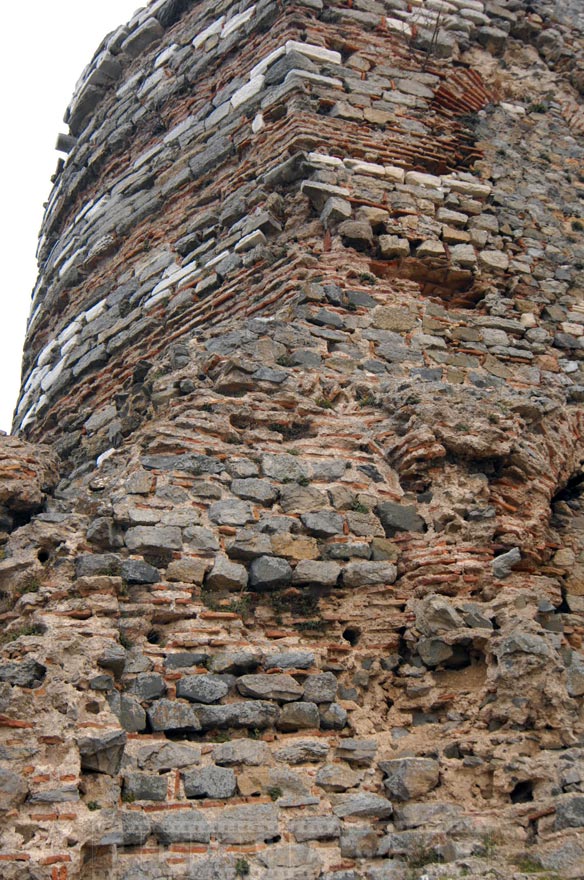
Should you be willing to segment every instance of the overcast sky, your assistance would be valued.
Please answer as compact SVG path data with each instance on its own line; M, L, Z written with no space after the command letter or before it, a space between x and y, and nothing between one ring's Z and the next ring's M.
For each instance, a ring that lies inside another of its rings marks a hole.
M3 45L0 57L4 134L0 140L3 196L0 214L2 255L2 307L0 325L0 429L9 431L20 383L20 365L25 327L29 311L30 295L36 279L36 244L45 202L50 192L50 179L55 170L59 156L54 147L58 133L68 131L62 119L77 80L105 35L127 21L137 9L148 4L135 0L29 0L27 4L5 3L2 10Z

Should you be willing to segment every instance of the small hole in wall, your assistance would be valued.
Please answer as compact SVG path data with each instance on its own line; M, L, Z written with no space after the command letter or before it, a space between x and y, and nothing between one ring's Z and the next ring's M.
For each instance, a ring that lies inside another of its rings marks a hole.
M151 644L157 645L161 643L162 639L162 634L159 630L151 629L147 635L147 641Z
M534 801L533 790L533 782L526 780L528 781L522 781L517 783L511 793L510 798L512 803L522 803Z
M48 562L50 558L50 554L49 551L45 549L38 550L37 558L40 563L44 564Z
M342 635L345 640L348 641L351 646L355 646L359 641L361 635L361 631L355 627L348 627L343 631Z

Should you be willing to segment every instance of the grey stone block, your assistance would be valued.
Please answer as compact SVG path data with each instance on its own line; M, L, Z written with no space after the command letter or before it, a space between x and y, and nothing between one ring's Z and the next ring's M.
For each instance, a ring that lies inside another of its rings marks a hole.
M29 790L28 785L24 777L8 769L0 768L0 812L9 811L23 804L26 799Z
M185 773L183 777L185 794L187 798L203 798L224 799L232 797L237 790L235 773L229 768L212 766Z
M231 651L219 653L212 658L210 668L212 672L223 674L232 674L241 675L252 671L260 665L261 661L261 655L248 651Z
M341 740L335 751L335 756L356 766L365 767L370 766L374 760L377 749L377 742L374 740L367 740L355 738L349 738Z
M341 571L341 567L335 562L327 562L308 560L301 560L297 565L294 571L292 579L293 583L306 584L315 584L321 586L335 586L340 575Z
M390 801L383 797L369 793L360 793L356 794L347 794L339 795L333 808L334 814L341 818L388 818L392 815L393 807Z
M556 807L556 816L555 825L556 829L561 830L568 828L577 828L584 827L584 796L576 796L563 800L558 800Z
M315 664L315 657L313 653L308 651L288 651L271 654L265 659L264 666L265 670L274 668L285 669L308 669Z
M262 504L270 505L278 498L278 490L267 480L250 478L248 479L234 479L231 484L231 490L236 496Z
M311 476L309 468L305 465L295 456L287 454L268 454L262 456L261 463L262 470L265 476L282 482L290 480L295 481L302 478L307 478Z
M244 805L246 806L229 807L222 810L220 820L216 825L215 833L219 841L223 844L233 845L254 844L274 839L278 834L278 808L274 805Z
M301 515L301 521L309 533L317 537L331 537L343 533L344 521L342 516L334 511L324 510L311 512Z
M216 745L213 751L213 760L220 765L235 765L240 764L248 766L261 766L269 763L270 759L270 750L267 744L261 741L245 739L240 739L229 742Z
M338 683L334 674L330 672L306 676L303 699L310 702L319 703L329 703L335 700L338 688Z
M376 512L384 528L387 537L392 537L397 531L418 532L424 532L426 528L424 520L417 514L415 505L403 505L393 502L384 502L376 507Z
M347 712L342 706L335 702L328 705L320 707L320 720L321 728L327 730L342 730L347 724L348 716Z
M243 526L254 519L252 508L248 503L234 499L230 499L216 502L210 506L208 514L211 521L219 525Z
M140 27L131 32L122 44L121 48L124 53L132 58L136 57L149 47L160 40L164 34L164 29L156 18L148 18Z
M165 801L167 793L168 781L166 777L157 775L153 775L142 773L127 773L124 777L124 784L123 789L126 796L134 800Z
M352 770L342 763L330 763L319 769L316 778L316 784L324 790L328 792L343 792L358 785L363 777L363 773L359 773Z
M224 136L217 136L206 143L202 151L188 162L194 180L197 180L213 169L216 168L232 155L234 151L234 147L230 139Z
M116 691L108 697L108 701L112 709L117 716L123 729L132 733L144 731L146 727L146 712L135 697L124 694L120 694Z
M379 838L375 830L370 828L360 829L348 828L343 831L340 842L341 854L343 858L352 859L371 859L376 857L379 846Z
M150 835L151 829L151 822L149 818L146 814L135 811L123 811L120 816L119 828L108 833L98 841L100 846L143 846Z
M199 764L201 759L201 749L196 745L168 742L152 742L142 748L137 755L137 764L140 769L152 772L161 772L188 767Z
M143 552L162 550L174 551L182 549L182 538L180 528L173 526L162 526L138 526L128 529L125 536L125 541L126 545L130 551Z
M226 696L229 690L229 686L224 677L211 674L199 674L197 675L185 676L178 681L177 686L177 696L181 698L185 698L192 702L208 704L214 703Z
M311 702L295 702L286 704L282 709L277 725L278 729L285 731L293 731L303 729L320 728L320 717L317 705Z
M255 590L261 592L277 589L287 586L292 581L292 569L287 560L279 557L263 556L253 560L250 567L249 578L250 587Z
M308 818L296 820L290 823L289 829L299 843L312 840L326 840L339 838L341 833L341 824L338 818L331 816L312 816Z
M302 686L290 675L277 673L273 674L259 674L245 675L237 680L237 690L244 696L248 696L259 699L271 699L281 702L286 702L301 699L303 692Z
M234 728L264 729L275 724L279 716L279 708L273 704L265 701L249 701L217 706L199 706L196 711L203 730Z
M150 584L157 583L160 579L160 573L158 569L143 560L134 560L131 559L122 561L120 569L120 574L125 581L130 584Z
M153 455L146 455L141 457L142 465L149 470L174 471L184 471L195 476L200 476L206 474L218 474L222 469L221 463L216 459L210 456L185 453L177 455L165 455L161 454Z
M215 560L213 567L207 574L205 582L206 586L213 590L243 590L247 586L248 580L248 574L246 569L243 565L233 562L223 555L218 555Z
M496 557L493 561L492 566L493 576L499 579L503 579L510 575L514 565L518 564L521 560L521 551L517 546L507 552Z
M439 783L439 763L431 758L407 757L388 761L380 762L379 767L386 776L384 786L389 796L401 800L408 800L419 797L435 788Z
M6 662L0 663L0 682L6 682L14 686L29 688L34 688L39 687L46 675L46 666L29 657L21 661Z
M148 709L147 713L151 726L154 731L169 731L178 730L191 731L195 732L201 730L201 724L193 707L187 704L177 700L168 700L164 699L156 702Z
M346 587L353 588L358 588L364 586L372 586L384 584L393 584L397 577L397 569L395 565L384 561L358 561L356 562L350 562L343 571L343 583Z
M148 701L161 698L166 692L166 685L162 676L156 673L146 673L137 675L127 686L127 692L134 695L141 701Z
M75 562L75 573L77 578L97 576L99 575L116 576L120 574L121 560L116 554L91 554L76 557Z
M202 652L184 652L169 653L164 660L164 664L167 669L180 669L203 666L207 664L209 659L209 655Z
M78 742L82 770L114 776L118 773L121 763L127 739L126 733L121 731L112 731L94 735L79 737Z
M315 880L320 875L322 863L318 852L314 849L302 844L295 845L289 843L279 846L272 847L262 852L258 857L260 861L267 869L270 880Z
M216 534L208 528L196 526L184 528L183 535L185 544L193 551L210 555L220 550L219 542Z
M162 845L169 845L175 843L199 843L206 844L210 842L211 828L205 816L200 812L192 809L169 812L154 820L152 831Z

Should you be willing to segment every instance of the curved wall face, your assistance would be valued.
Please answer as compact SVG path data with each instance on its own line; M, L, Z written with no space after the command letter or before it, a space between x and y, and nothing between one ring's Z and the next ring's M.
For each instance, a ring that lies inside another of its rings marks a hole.
M34 292L16 427L30 437L57 440L68 454L81 442L89 415L116 406L112 438L127 434L136 419L129 402L120 400L145 373L140 361L152 361L173 342L228 317L269 314L288 300L297 300L300 283L316 276L348 286L368 272L388 294L390 279L415 281L411 290L452 306L471 305L497 293L517 295L528 315L563 293L574 273L567 254L564 241L551 256L530 245L530 226L507 223L505 193L515 184L484 160L480 138L505 137L511 126L534 128L517 116L525 107L494 110L493 99L504 96L489 64L473 63L480 46L500 55L516 13L455 4L443 14L421 6L410 13L316 5L259 5L167 3L153 4L104 42L83 78L67 114L73 136L60 141L72 149L50 196L39 246L40 276ZM476 340L496 363L513 358L530 382L532 358L524 324L500 345L480 330ZM556 236L564 231L550 205L550 216L535 217L534 233ZM525 191L514 197L518 210L532 197L527 180ZM104 441L103 449L76 450L78 461L116 444ZM460 66L457 60L466 48L470 60ZM510 290L509 264L518 273ZM489 113L479 120L475 113L488 105ZM505 301L498 311L519 310ZM505 174L520 172L513 161Z
M44 221L16 437L0 439L0 874L3 880L414 880L426 877L526 876L538 866L554 877L581 878L584 859L584 547L582 509L584 312L582 42L567 2L552 20L552 4L470 0L320 2L214 4L159 0L106 40L84 75L69 111L69 157L57 177Z

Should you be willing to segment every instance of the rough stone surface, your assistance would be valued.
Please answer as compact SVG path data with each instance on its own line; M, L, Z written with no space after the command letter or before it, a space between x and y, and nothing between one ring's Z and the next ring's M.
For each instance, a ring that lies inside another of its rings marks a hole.
M186 798L214 798L223 799L232 797L236 790L236 778L232 769L221 767L209 767L199 770L195 770L184 774L183 781Z
M582 462L584 458L583 15L577 0L452 0L223 3L151 0L104 40L79 79L58 144L69 152L54 173L41 230L13 436L0 438L0 872L11 880L139 880L420 880L522 876L539 865L559 880L582 876L584 551ZM7 38L26 47L27 24Z
M439 766L437 761L427 758L404 758L379 763L380 768L385 775L384 786L390 798L405 800L417 798L435 788L439 782Z
M178 697L184 698L194 703L203 703L208 704L217 702L227 695L229 691L229 686L223 677L210 674L208 675L199 675L185 676L178 681L176 692Z

